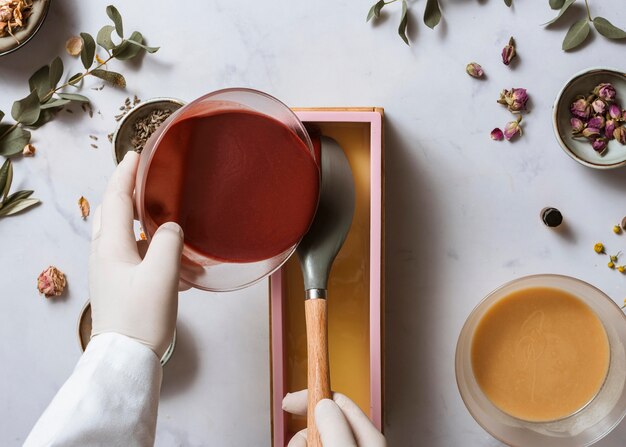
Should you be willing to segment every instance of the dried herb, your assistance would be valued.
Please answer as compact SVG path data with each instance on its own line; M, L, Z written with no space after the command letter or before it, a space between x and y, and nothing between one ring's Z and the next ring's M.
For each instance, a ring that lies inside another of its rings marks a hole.
M7 158L0 169L0 217L4 217L13 215L25 210L41 202L38 199L30 197L34 191L30 190L25 190L19 191L9 194L10 189L13 177L13 170L11 160Z
M143 149L147 141L150 137L167 118L172 114L172 110L161 109L157 109L152 111L149 115L137 121L134 125L134 135L131 139L131 143L135 150L140 153Z
M25 26L28 18L32 12L32 0L0 0L0 38L10 35L19 44L19 40L14 36L14 32L18 31Z
M78 204L80 211L82 219L84 220L89 216L90 212L90 205L88 201L85 197L81 196L78 200Z
M592 18L588 0L585 0L586 17L578 20L571 25L563 41L562 48L565 52L578 47L587 40L591 30L591 24L595 28L598 33L609 39L626 39L626 32L612 24L609 20L599 16ZM559 10L558 14L551 20L543 24L550 25L558 21L576 0L550 0L549 4L552 9Z
M37 279L37 286L39 293L43 294L47 298L59 296L63 293L67 283L65 274L60 270L54 266L50 266L41 272Z

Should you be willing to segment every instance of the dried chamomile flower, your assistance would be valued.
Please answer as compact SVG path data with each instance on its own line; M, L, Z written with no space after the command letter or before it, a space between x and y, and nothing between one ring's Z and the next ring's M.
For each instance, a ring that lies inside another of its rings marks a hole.
M615 267L614 261L609 261L607 265L610 269L614 269Z
M614 225L612 229L612 231L616 234L620 234L622 231L622 229L620 225Z
M66 286L66 278L64 273L54 266L50 266L40 273L37 279L37 287L39 292L43 294L47 298L54 296L60 296L63 292Z
M81 196L78 201L79 209L80 207L81 216L84 220L89 216L90 212L90 206L88 200L82 196Z
M621 273L622 273L626 272L626 266L622 265L621 265L617 267L617 270Z
M71 36L66 42L65 48L68 54L72 56L77 56L81 53L83 46L83 39L79 36Z
M599 242L594 245L594 251L599 254L601 254L605 253L605 249L604 245L600 242Z

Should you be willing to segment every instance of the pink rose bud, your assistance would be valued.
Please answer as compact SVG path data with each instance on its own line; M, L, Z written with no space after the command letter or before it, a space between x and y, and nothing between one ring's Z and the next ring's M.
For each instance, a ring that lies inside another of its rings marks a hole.
M592 118L587 122L587 127L595 128L598 129L602 129L605 125L605 119L601 116L596 116Z
M65 274L54 266L50 266L42 272L41 272L37 279L37 287L40 293L44 294L46 298L54 296L60 296L62 293L66 285L66 279Z
M491 131L490 135L492 140L499 141L503 140L504 136L504 135L501 129L499 128L495 128Z
M480 78L484 76L484 71L480 65L478 63L472 62L473 63L469 63L466 67L466 72L471 76L475 78Z
M606 150L608 143L608 141L604 138L600 137L592 141L592 146L594 150L600 154Z
M614 138L620 143L623 145L626 145L626 128L622 126L617 128L616 128L613 133Z
M586 127L582 132L582 136L589 138L594 138L599 136L600 132L601 131L597 128L591 127Z
M527 101L529 97L526 89L522 88L512 88L510 91L505 89L500 93L500 96L497 102L504 105L507 105L508 110L512 112L517 112L521 111L526 110Z
M570 121L570 125L571 123L573 133L578 133L582 132L585 127L585 125L583 121L578 118L571 118Z
M591 112L591 109L588 102L583 98L581 98L572 103L570 107L571 114L575 116L584 119L588 119Z
M613 135L614 131L616 128L616 121L612 120L607 120L605 124L604 132L607 139L610 140L614 138Z
M594 89L593 93L602 99L606 101L613 101L616 95L616 91L612 84L608 83L601 83Z
M610 118L616 120L620 120L622 116L622 113L619 107L615 104L611 104L609 107L609 114Z
M508 44L503 48L502 53L502 60L504 64L508 66L511 62L516 56L516 51L514 39L515 38L511 37Z
M606 108L606 104L601 99L597 99L592 103L592 107L595 112L599 114L603 114L604 113Z
M522 129L520 123L517 121L511 121L505 125L504 132L504 136L506 140L510 140L515 137L516 134L522 135Z

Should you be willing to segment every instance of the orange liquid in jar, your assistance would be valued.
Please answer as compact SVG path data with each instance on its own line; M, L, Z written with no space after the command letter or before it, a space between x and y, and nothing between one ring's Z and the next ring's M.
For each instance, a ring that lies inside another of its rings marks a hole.
M567 292L553 288L534 287L516 291L499 300L488 309L477 326L472 339L471 359L474 376L485 395L496 407L515 418L535 422L553 421L572 415L589 403L601 389L608 371L610 356L609 342L603 325L599 318L584 302Z

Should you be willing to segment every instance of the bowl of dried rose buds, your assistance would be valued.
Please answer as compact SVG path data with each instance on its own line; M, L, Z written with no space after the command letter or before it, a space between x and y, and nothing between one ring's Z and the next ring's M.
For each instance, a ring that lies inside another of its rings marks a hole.
M553 124L556 138L563 150L573 159L586 166L598 169L608 169L626 166L626 73L615 69L603 68L592 68L576 74L568 81L558 94L553 107Z
M50 3L50 0L0 0L0 56L8 54L16 50L26 44L40 29L47 15Z

